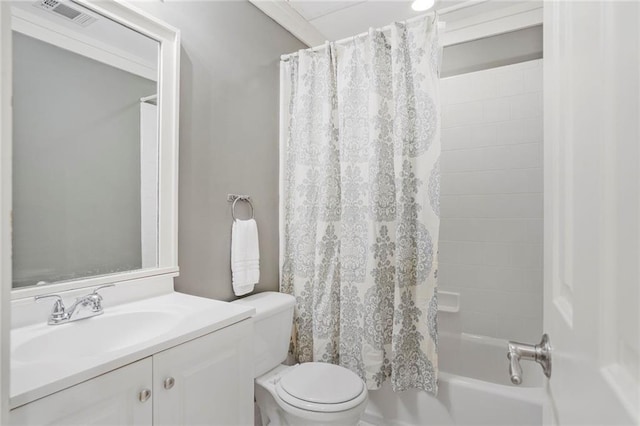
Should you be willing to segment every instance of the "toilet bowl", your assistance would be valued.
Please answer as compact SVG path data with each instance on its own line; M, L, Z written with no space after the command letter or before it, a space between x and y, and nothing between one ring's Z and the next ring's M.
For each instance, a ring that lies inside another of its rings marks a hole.
M255 307L254 324L255 398L261 413L263 426L341 425L346 426L356 426L368 402L368 393L364 382L354 373L343 367L326 363L312 362L288 366L280 364L286 359L293 316L293 308L295 300L292 296L275 292L265 292L234 301Z
M366 387L359 377L345 368L330 364L312 362L291 366L281 365L257 378L255 382L255 396L263 418L263 424L276 425L357 425L368 401Z

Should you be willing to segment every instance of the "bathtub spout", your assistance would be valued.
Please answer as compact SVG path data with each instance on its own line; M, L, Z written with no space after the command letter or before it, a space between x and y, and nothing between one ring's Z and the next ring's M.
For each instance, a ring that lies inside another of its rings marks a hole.
M547 334L544 334L541 342L537 345L533 345L510 341L508 344L508 351L507 356L510 361L509 371L511 382L515 385L520 385L522 382L522 369L520 364L520 360L530 360L535 361L540 364L546 377L550 379L551 373L551 348Z

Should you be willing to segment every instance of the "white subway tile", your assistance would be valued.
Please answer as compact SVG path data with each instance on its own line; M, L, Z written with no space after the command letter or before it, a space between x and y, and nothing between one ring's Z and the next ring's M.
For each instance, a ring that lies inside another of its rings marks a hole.
M542 318L533 318L518 316L513 317L501 316L498 319L497 329L495 331L496 337L508 340L512 340L529 343L535 343L539 342L542 332ZM507 370L505 370L506 375Z
M496 123L487 124L477 125L473 126L472 130L473 134L473 139L474 147L485 147L495 145L498 138L498 127Z
M506 169L538 168L541 166L542 154L541 143L533 143L508 146L502 146L452 151L446 151L442 153L441 164L443 173L466 171L495 170Z
M443 129L441 138L443 151L466 149L470 149L495 145L498 137L496 124L471 124L471 125L452 127Z
M445 264L439 266L439 283L448 288L454 286L464 288L473 288L484 287L487 285L487 281L483 281L484 276L478 273L482 267L471 265L455 265Z
M527 92L541 92L543 89L543 77L542 68L541 67L537 68L531 68L523 70L524 86L524 90Z
M477 170L482 168L483 158L483 151L480 149L474 149L472 150L443 151L441 155L441 169L443 173L448 172Z
M495 337L495 331L498 327L498 320L496 315L492 314L469 311L464 311L464 305L461 306L461 317L463 330L468 333Z
M521 318L521 325L520 330L521 335L517 337L520 341L536 343L540 341L543 333L543 318L541 317L539 318Z
M473 130L474 130L473 126L459 126L453 127L443 128L441 134L441 142L443 151L455 150L456 149L473 147L473 137L474 139Z
M531 243L543 243L543 219L541 218L539 219L526 219L527 224L526 228L526 232L523 241Z
M483 264L490 266L498 266L507 267L511 266L511 256L510 252L511 248L511 244L501 243L484 243Z
M441 106L446 106L451 104L452 95L451 94L452 86L456 86L456 82L450 79L445 78L440 80L440 86L439 88L440 92L440 96Z
M529 140L531 139L523 125L523 120L510 120L495 124L497 125L495 145L507 145L531 142L536 142L536 140Z
M533 168L535 169L513 170L507 172L513 180L513 185L521 191L524 192L536 192L543 193L543 168Z
M536 59L534 60L528 61L518 64L519 68L525 70L523 69L537 68L541 70L542 73L542 69L543 59Z
M542 244L516 243L518 244L512 244L510 248L510 265L514 267L523 268L542 268L543 249Z
M526 193L524 194L504 194L493 196L493 209L487 213L493 217L516 218L543 218L543 195L540 193Z
M442 289L448 289L455 284L452 281L453 277L449 275L450 272L455 270L455 265L449 264L443 262L439 262L438 267L438 286Z
M529 137L522 141L524 142L528 141L537 142L543 142L543 116L542 114L537 117L530 119L526 120L525 128L527 129L527 133Z
M481 217L481 206L474 202L473 197L456 195L450 196L441 195L441 217L444 218L461 218L459 217L472 218Z
M542 112L542 60L538 60L450 78L443 81L442 90L445 105L443 109L440 253L439 285L443 288L455 289L461 293L461 313L441 317L443 326L455 331L534 342L539 338L542 326L542 198L543 185L542 152L543 127Z
M529 168L540 167L542 159L541 156L540 144L521 144L519 145L492 147L484 149L480 154L483 161L476 166L475 170L481 167L484 169L508 169Z
M460 241L460 238L458 238L460 234L457 227L458 221L447 219L441 219L440 226L439 234L440 238L440 242L445 241Z
M503 96L501 97L523 94L525 85L523 70L514 70L510 69L510 70L500 72L495 77L498 82L497 92L497 96Z
M442 173L441 178L441 196L457 194L468 194L485 193L482 189L486 189L486 185L483 185L484 182L479 182L473 177L480 178L485 178L485 172L455 172L453 173Z
M463 126L469 124L480 123L482 122L483 114L482 102L478 101L479 102L469 102L462 104L458 104L448 105L442 108L442 127L444 128L456 126Z
M542 92L534 92L511 97L509 99L511 111L511 119L530 118L542 115Z
M542 142L542 116L519 119L514 119L497 124L496 134L495 145L516 144L538 142L538 143Z
M514 293L509 295L509 300L512 304L513 314L515 316L538 318L542 318L543 314L543 293L540 291L532 294Z
M521 269L521 285L518 287L514 287L513 290L534 294L539 292L542 293L543 287L543 272L541 267L537 269Z
M451 195L441 195L441 217L446 218L542 218L542 194L534 194L527 193L523 194Z
M483 244L479 242L457 242L455 248L457 252L458 264L473 265L482 265L483 249Z
M488 219L466 218L441 218L440 236L442 240L449 241L492 242L518 242L523 241L527 232L527 224L525 219Z
M490 268L489 270L486 266L478 265L472 265L467 267L468 269L468 275L466 281L463 283L465 288L474 288L487 289L494 288L493 283L491 280Z
M445 128L449 127L479 123L483 121L483 102L479 101L474 102L470 102L459 104L448 105L443 107L442 118L442 127Z
M484 101L484 122L495 122L509 120L510 118L510 102L508 98L497 98Z
M514 64L512 64L500 67L493 68L492 70L488 70L485 72L493 72L498 73L504 71L516 71L528 69L533 68L541 68L542 64L542 59L533 60ZM479 71L482 72L484 71Z
M443 105L455 104L473 101L490 98L497 96L497 87L498 83L495 78L489 78L481 73L470 73L443 79L441 81L441 93L443 100Z
M443 173L441 179L441 194L444 195L466 194L466 195L523 193L542 192L543 186L542 169L517 169L513 170L496 170Z
M439 332L449 333L454 334L459 334L463 332L462 320L459 313L438 312L438 328Z
M522 320L521 318L508 318L501 316L498 320L496 327L496 329L492 331L495 333L495 337L500 339L517 341L522 342L528 342L523 336L521 324ZM509 364L505 363L505 374L508 374L508 365Z
M455 248L456 242L444 241L441 239L439 242L439 249L438 258L439 264L447 264L445 263L453 264L457 264L458 262Z
M501 292L491 289L468 288L463 290L464 300L461 304L462 308L469 311L491 314L497 315L500 312L503 299Z
M489 283L486 285L491 288L504 290L522 286L522 275L520 270L516 268L494 267L487 271Z
M523 242L527 233L527 219L484 219L485 230L482 241L489 242Z

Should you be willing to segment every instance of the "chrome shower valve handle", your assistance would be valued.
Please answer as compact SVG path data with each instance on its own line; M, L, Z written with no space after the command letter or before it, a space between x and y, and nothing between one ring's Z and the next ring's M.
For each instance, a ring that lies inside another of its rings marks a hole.
M551 353L552 349L549 340L548 336L545 332L540 343L535 345L509 341L507 357L510 361L509 371L511 382L516 385L522 384L522 369L520 364L520 360L529 360L534 361L541 365L544 373L547 378L551 377L552 368Z

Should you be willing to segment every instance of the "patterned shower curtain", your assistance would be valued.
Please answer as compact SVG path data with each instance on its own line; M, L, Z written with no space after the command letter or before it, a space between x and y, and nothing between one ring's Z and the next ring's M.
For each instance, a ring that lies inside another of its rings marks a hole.
M283 225L281 290L297 297L292 352L299 362L318 361L339 364L359 374L370 389L379 388L388 377L395 392L413 388L437 393L437 251L439 227L439 203L440 111L438 89L439 46L436 21L427 17L417 22L392 25L390 31L370 30L368 35L340 44L328 43L319 51L303 50L282 64L285 75L288 110L283 121L287 140L282 146L282 203Z

